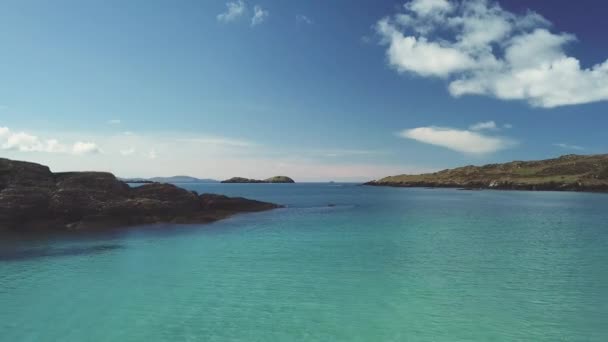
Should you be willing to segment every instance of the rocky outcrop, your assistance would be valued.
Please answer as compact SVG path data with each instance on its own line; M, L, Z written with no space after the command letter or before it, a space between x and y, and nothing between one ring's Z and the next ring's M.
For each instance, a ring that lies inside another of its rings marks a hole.
M54 230L100 228L164 222L189 223L203 223L218 220L238 213L268 210L280 207L274 204L241 198L230 198L225 196L206 194L201 195L170 184L153 183L132 188L109 173L101 172L82 172L52 173L48 167L37 164L0 158L0 230L13 230L18 231L31 229Z
M285 176L276 176L263 180L251 179L240 177L234 177L223 181L220 183L295 183L295 181L289 177Z
M225 180L221 181L221 183L266 183L262 180L251 179L240 177L232 177L232 178Z
M295 183L295 181L289 177L285 176L275 176L264 180L265 183Z
M420 187L482 189L519 190L583 191L594 192L608 192L608 154L601 155L567 155L552 159L536 161L517 161L500 164L491 164L483 166L468 166L426 174L416 175L402 175L383 178L365 184L375 186Z

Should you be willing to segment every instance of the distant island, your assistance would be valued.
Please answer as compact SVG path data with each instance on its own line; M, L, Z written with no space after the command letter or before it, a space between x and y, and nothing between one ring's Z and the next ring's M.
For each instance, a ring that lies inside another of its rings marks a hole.
M52 173L46 165L0 158L0 232L44 231L49 232L100 229L155 223L206 223L216 221L238 213L263 211L281 207L275 204L237 197L235 198L212 194L200 194L169 184L155 183L132 187L116 178L113 174L105 172L68 172Z
M219 181L212 179L201 179L189 176L179 175L178 176L164 177L140 178L121 178L119 179L127 183L135 183L133 184L142 183L202 183L219 183Z
M414 175L400 175L387 177L366 183L365 185L377 186L454 188L475 189L528 190L580 191L597 192L608 192L608 154L594 155L575 155L571 154L552 159L533 161L516 161L499 164L491 164L483 166L468 166L445 170L433 173Z
M294 183L296 182L292 179L286 176L276 176L263 180L251 179L240 177L234 177L223 181L220 183Z
M202 179L189 176L179 175L178 176L164 177L157 177L149 178L149 180L153 182L164 183L219 183L219 180L209 179Z

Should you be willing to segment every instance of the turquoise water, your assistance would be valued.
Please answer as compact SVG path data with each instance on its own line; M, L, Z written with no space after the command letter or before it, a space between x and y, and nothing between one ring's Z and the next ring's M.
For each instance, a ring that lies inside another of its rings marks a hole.
M206 226L158 226L130 229L122 233L89 236L4 240L0 246L0 341L483 341L608 341L608 195L578 193L473 191L382 188L335 184L213 184L185 186L189 189L245 196L289 205L286 209L240 216Z

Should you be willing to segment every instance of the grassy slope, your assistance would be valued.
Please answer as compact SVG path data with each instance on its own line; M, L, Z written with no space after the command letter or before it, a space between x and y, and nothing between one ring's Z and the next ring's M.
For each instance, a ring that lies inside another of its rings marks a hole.
M433 186L483 186L494 187L489 184L514 184L524 186L530 185L555 184L569 185L580 184L591 187L596 186L608 186L608 154L601 155L568 155L553 159L537 161L517 161L501 164L491 164L483 166L468 166L420 175L402 175L387 177L371 183L372 185Z

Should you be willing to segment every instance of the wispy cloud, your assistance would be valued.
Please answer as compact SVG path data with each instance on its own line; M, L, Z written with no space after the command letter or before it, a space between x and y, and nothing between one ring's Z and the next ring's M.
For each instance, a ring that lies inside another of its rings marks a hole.
M107 123L111 125L117 125L121 123L121 120L119 119L111 119L110 121L109 119Z
M251 27L256 26L262 23L269 17L270 13L269 11L265 9L258 5L254 5L254 14L251 20Z
M217 15L216 17L218 21L223 22L232 22L246 14L247 8L245 2L241 0L231 1L226 3L226 11Z
M484 122L479 122L469 126L469 129L474 131L489 130L495 130L499 129L497 125L494 121L488 121Z
M565 149L576 150L584 150L585 148L581 146L568 144L564 143L556 143L552 145Z
M425 77L448 79L450 93L456 97L473 94L491 96L505 100L523 100L534 106L548 108L608 100L608 60L588 68L582 68L580 60L567 54L565 46L576 40L575 36L567 33L552 33L550 23L539 14L532 12L520 15L505 10L496 2L488 0L451 1L445 0L411 0L404 5L403 11L379 20L376 25L376 31L387 48L386 52L390 66L401 73L410 73Z
M295 18L297 23L307 24L309 25L313 24L313 20L308 17L308 16L301 14L297 14Z
M338 157L366 156L385 155L389 153L386 151L376 150L354 149L324 149L320 150L315 150L311 151L313 155L317 155L319 156L331 158Z
M398 135L401 137L418 141L424 143L442 147L466 154L480 155L493 153L513 146L517 143L513 140L505 137L491 136L475 131L433 126L421 127L401 131Z
M251 147L256 145L255 143L250 141L244 140L235 139L223 137L209 136L202 136L204 137L180 138L177 139L178 142L189 142L198 144L202 145L213 146L238 147Z
M130 148L121 150L119 151L121 155L125 156L129 156L135 154L136 151L135 148L131 147Z

